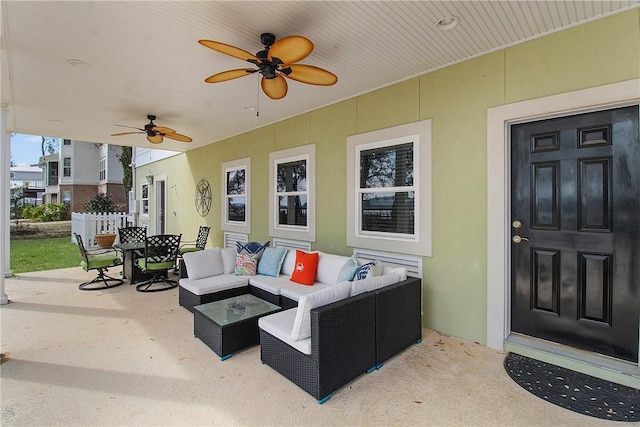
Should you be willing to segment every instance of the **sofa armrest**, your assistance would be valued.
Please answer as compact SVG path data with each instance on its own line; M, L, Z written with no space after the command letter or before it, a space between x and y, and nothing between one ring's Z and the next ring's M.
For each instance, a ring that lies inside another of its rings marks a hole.
M315 308L310 311L311 319L311 357L316 361L318 380L317 396L321 397L330 395L334 391L360 375L375 368L375 294L367 293Z
M421 310L422 301L421 290L421 279L408 276L406 280L375 290L376 298L376 364L379 368L383 362L411 345L421 341L422 337Z

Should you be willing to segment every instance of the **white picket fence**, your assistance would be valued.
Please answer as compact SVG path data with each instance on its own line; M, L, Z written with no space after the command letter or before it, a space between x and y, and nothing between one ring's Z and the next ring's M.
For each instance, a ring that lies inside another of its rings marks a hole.
M95 238L96 234L109 233L114 233L117 235L118 228L130 226L133 226L133 216L127 213L120 212L104 213L86 213L72 212L72 218L71 239L72 243L77 243L75 237L75 233L79 234L87 247L96 247L97 243Z

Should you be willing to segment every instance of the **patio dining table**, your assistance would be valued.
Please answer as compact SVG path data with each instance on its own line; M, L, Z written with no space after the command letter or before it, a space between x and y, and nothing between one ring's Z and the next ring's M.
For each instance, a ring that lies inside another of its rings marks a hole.
M123 255L123 278L129 279L130 283L132 284L152 278L152 275L145 273L136 265L136 259L144 257L145 247L145 242L129 242L127 243L119 243L112 246L116 249L122 251Z

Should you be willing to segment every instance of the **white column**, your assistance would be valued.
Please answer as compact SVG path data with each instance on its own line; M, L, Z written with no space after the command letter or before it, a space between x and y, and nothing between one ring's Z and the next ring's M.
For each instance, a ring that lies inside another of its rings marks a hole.
M10 159L11 161L10 137L7 131L7 115L8 105L5 103L0 103L0 165L1 187L0 192L3 202L3 206L0 210L0 224L3 230L0 244L2 249L2 253L0 265L0 305L4 305L8 303L8 298L5 292L5 277L10 277L12 274L10 268L10 207L8 202L10 198Z

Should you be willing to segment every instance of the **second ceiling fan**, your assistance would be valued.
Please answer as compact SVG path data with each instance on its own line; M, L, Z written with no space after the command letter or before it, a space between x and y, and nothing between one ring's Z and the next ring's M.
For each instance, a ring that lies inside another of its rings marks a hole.
M258 68L245 68L229 70L215 74L204 80L208 83L214 83L226 81L256 73L262 74L261 86L264 93L271 99L280 99L285 97L289 88L284 77L308 84L324 86L329 86L337 83L337 76L326 70L314 66L296 63L309 55L314 47L313 43L305 37L299 36L288 36L277 41L274 35L270 33L263 33L260 39L265 48L254 55L242 49L216 41L206 40L199 40L200 44L217 51L249 62L257 66Z

